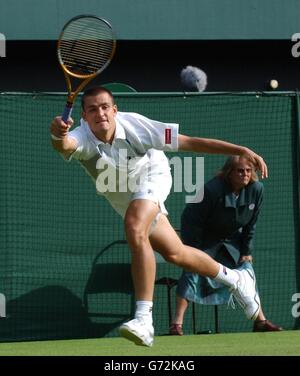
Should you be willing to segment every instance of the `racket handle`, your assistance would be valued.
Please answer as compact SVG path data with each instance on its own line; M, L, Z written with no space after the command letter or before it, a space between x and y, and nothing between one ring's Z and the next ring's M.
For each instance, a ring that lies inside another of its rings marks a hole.
M66 123L71 116L71 115L73 108L73 104L71 103L67 103L64 109L62 116L62 120Z

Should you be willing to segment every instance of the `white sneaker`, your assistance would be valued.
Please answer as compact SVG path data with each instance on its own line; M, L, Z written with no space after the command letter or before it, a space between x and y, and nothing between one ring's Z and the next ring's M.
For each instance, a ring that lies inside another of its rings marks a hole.
M119 328L119 334L123 337L133 342L137 345L146 346L150 347L153 345L154 337L154 329L152 325L147 323L142 320L138 319L134 319L123 324Z
M248 319L255 320L257 317L260 310L260 301L259 296L256 290L256 281L254 273L249 269L244 269L240 271L238 270L234 270L239 274L239 279L235 288L231 288L230 291L233 295L244 311L245 314Z

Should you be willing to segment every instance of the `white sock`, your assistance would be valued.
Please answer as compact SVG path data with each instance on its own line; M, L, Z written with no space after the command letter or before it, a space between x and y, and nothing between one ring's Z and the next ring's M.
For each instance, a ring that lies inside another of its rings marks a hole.
M146 322L152 325L153 321L152 316L152 312L153 302L151 301L136 301L136 307L135 318L141 318Z
M213 279L224 284L229 287L235 287L238 280L239 280L239 276L237 272L233 270L228 268L221 264L219 264L220 268L218 273L216 277Z

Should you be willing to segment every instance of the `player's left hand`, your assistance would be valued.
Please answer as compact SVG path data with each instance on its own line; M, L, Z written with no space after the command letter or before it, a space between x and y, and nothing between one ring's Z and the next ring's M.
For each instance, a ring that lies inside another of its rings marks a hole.
M262 180L263 179L268 177L268 168L263 158L251 150L247 148L245 148L245 153L244 155L252 160L255 166L261 173Z

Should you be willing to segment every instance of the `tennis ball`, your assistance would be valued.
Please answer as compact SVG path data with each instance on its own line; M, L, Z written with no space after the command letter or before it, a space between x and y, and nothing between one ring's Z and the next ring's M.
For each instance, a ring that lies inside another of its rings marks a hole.
M274 79L273 78L270 82L270 87L273 89L277 89L279 84L278 85L278 81Z

